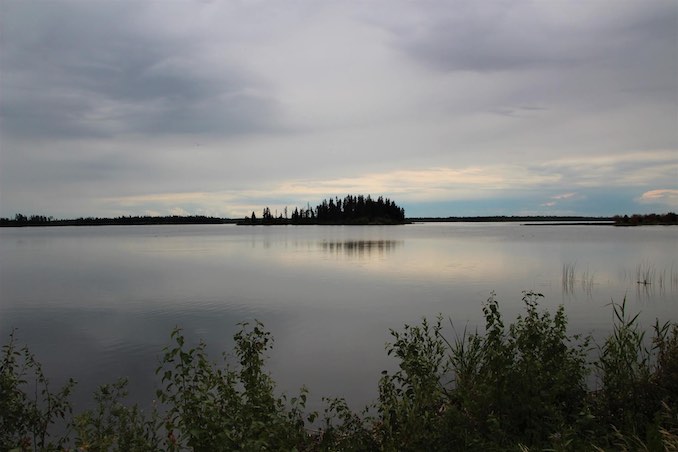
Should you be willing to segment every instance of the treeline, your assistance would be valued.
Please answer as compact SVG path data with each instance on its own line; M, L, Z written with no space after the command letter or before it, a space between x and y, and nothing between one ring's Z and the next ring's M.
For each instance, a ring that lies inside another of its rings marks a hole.
M678 225L678 214L671 212L664 214L654 214L656 213L642 215L640 214L635 214L629 217L628 215L620 216L618 215L613 218L615 225L622 226L658 225Z
M417 222L587 222L612 221L612 217L604 217L598 216L594 217L578 216L472 216L464 217L453 216L449 217L413 217L408 219Z
M485 328L479 332L462 332L450 337L443 332L442 319L391 331L392 341L385 349L400 364L394 372L383 371L377 383L378 400L356 413L340 398L325 398L324 413L306 411L307 390L292 398L278 395L274 380L264 367L273 339L260 323L244 324L234 338L234 354L223 354L226 363L217 363L208 357L205 342L191 348L178 328L171 334L172 344L164 349L156 372L161 381L149 414L125 402L125 380L103 386L94 396L96 407L73 416L69 396L76 382L72 380L59 390L49 386L40 364L26 348L17 346L13 334L0 353L0 450L185 451L278 450L317 451L425 451L476 450L493 451L678 450L678 322L655 323L652 340L648 342L636 316L629 316L624 305L613 305L615 323L611 333L597 348L600 354L591 361L592 339L569 334L563 306L554 313L539 309L539 294L524 294L525 313L507 326L494 296L484 305ZM598 377L592 388L591 376Z
M4 218L0 218L0 227L17 227L40 226L93 226L116 225L153 225L176 224L221 224L232 221L214 217L202 216L124 216L113 218L104 218L92 217L72 219L56 219L40 215L36 215L26 216L22 214L16 214L14 219Z
M361 195L356 196L348 195L342 199L337 197L324 200L313 209L308 204L306 208L295 208L288 218L288 211L286 207L280 214L273 215L268 207L263 208L262 216L258 218L254 212L238 224L255 225L267 225L282 224L303 225L307 224L338 225L393 224L405 224L405 210L388 198L379 197L375 200L369 195L365 196Z

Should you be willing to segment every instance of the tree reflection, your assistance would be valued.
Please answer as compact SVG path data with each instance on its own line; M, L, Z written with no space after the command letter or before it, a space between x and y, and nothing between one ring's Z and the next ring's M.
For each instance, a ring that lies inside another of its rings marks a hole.
M403 244L403 241L387 240L348 240L344 241L325 241L319 242L320 249L328 254L343 255L350 258L367 258L389 254L395 251L395 249Z

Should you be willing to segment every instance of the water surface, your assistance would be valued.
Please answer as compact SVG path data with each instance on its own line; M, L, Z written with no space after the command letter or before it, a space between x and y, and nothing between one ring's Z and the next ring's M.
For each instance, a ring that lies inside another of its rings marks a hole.
M276 338L268 367L282 390L293 393L304 383L315 396L346 396L356 407L374 398L380 371L394 366L384 352L389 330L440 313L451 319L457 329L482 327L482 303L494 292L508 318L522 313L521 292L531 290L545 294L543 305L552 308L564 303L572 331L600 335L609 331L612 313L608 303L625 299L632 312L641 311L641 319L648 327L657 318L678 321L678 227L528 226L511 223L432 223L400 226L305 226L241 227L230 225L7 228L0 230L0 335L5 339L14 327L21 343L29 344L56 383L73 375L79 382L78 403L84 403L96 386L127 375L133 398L145 403L153 397L156 381L153 370L174 326L180 326L191 340L205 339L215 360L230 347L238 322L260 319ZM653 284L637 284L639 275L651 275ZM573 277L563 278L565 268Z

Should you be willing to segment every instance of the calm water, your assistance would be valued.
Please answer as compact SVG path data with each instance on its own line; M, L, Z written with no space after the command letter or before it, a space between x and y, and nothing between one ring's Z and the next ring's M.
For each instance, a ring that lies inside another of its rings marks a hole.
M150 402L156 382L154 371L172 328L180 325L191 340L205 339L215 360L231 346L237 322L261 319L276 339L268 367L282 390L292 394L304 383L314 396L345 396L355 407L374 399L380 370L395 367L383 351L391 329L440 313L451 318L457 330L482 326L482 304L494 290L508 318L522 312L521 292L530 289L545 294L544 306L565 305L572 331L602 334L609 330L612 313L608 303L626 298L629 306L649 327L656 318L678 320L678 227L530 226L515 224L461 224L457 223L377 227L238 227L234 225L0 229L0 335L4 342L14 327L21 343L30 345L55 383L73 375L79 382L76 403L83 404L97 385L128 375L132 397L144 403ZM638 274L651 276L652 285L637 285ZM563 269L573 269L574 279L563 281Z

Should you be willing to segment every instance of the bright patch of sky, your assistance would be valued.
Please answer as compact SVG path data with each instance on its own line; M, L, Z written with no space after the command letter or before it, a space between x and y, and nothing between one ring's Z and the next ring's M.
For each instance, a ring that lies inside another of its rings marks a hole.
M678 211L678 3L673 0L509 1L289 1L56 1L42 2L3 0L0 4L0 216L10 217L18 212L56 217L191 214L239 217L267 206L276 209L314 204L327 197L361 194L391 197L412 216L513 215L607 215Z

